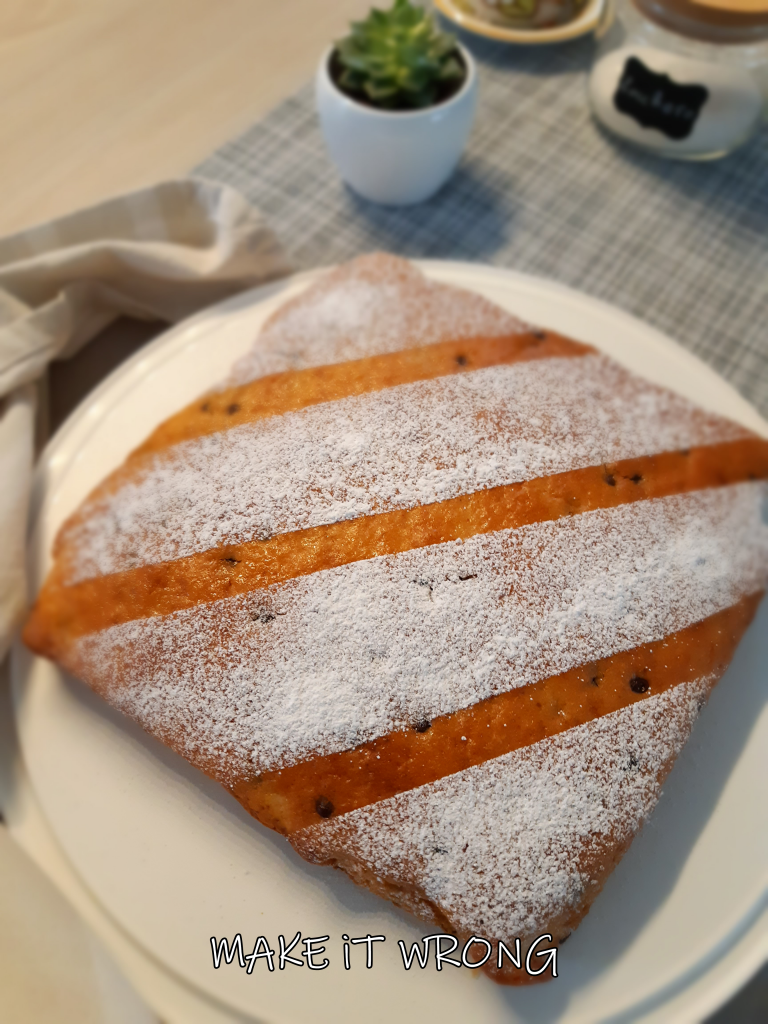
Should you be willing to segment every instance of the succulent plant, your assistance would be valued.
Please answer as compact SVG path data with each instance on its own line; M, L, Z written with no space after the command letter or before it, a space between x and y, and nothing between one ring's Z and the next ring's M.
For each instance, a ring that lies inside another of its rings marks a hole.
M337 44L335 53L338 66L337 84L346 92L365 99L373 105L386 109L410 109L427 107L445 98L458 87L466 72L457 51L455 38L438 30L433 20L422 7L413 6L408 0L395 0L390 10L372 9L366 20L351 23L351 33Z

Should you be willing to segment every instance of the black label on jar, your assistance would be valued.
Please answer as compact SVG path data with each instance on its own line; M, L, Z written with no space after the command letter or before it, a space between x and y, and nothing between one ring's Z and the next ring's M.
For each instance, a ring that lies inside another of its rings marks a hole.
M678 85L666 74L659 74L649 70L637 57L629 57L626 62L613 99L616 109L632 117L642 126L656 128L671 139L680 140L690 136L702 107L709 95L708 89L700 84Z

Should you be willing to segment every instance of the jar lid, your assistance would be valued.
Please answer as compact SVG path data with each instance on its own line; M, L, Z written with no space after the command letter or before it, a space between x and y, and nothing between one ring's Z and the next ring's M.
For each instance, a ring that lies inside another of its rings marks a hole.
M746 44L759 42L768 38L768 0L633 0L634 4L643 15L663 27L678 34L715 43Z

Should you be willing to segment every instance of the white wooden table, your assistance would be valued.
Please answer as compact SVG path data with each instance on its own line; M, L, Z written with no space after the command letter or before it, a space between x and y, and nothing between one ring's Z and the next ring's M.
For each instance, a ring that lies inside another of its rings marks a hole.
M342 34L349 19L363 14L369 5L365 0L2 0L0 14L0 234L6 234L126 190L183 173L309 78L325 45Z

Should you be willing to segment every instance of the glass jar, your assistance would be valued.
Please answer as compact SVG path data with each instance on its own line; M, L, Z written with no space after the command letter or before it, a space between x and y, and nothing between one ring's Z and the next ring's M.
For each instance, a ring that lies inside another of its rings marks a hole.
M610 11L605 17L588 87L593 114L604 127L627 141L666 156L698 160L713 159L726 155L756 132L768 108L768 0L614 0L609 0Z

